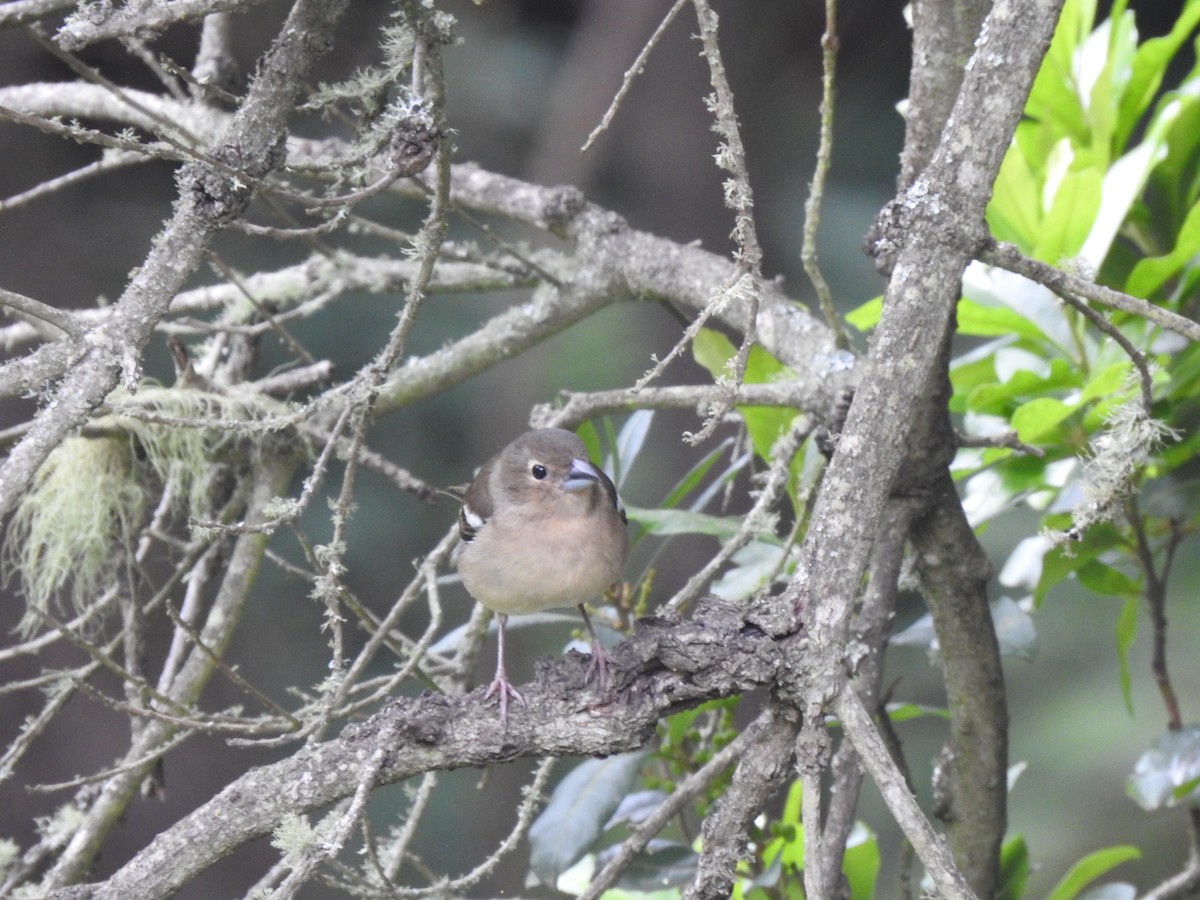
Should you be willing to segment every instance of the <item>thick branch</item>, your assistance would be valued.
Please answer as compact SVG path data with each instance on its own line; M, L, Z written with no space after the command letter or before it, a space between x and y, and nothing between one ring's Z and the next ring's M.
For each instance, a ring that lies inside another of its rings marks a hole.
M521 689L529 705L505 724L483 701L483 688L461 697L427 694L415 700L396 700L361 725L348 727L339 738L306 748L278 763L250 770L205 804L165 831L106 882L49 896L117 900L135 896L143 900L166 896L242 844L273 829L288 814L317 810L356 791L365 762L386 738L388 754L377 775L377 784L393 783L427 771L486 766L519 758L552 755L606 755L636 749L651 739L660 718L709 699L737 694L755 687L788 683L785 646L803 643L791 622L769 623L767 610L712 601L699 606L692 620L673 624L657 618L640 621L634 636L613 650L617 679L607 695L597 698L592 691L579 690L586 664L577 656L540 662L537 680Z
M743 754L729 786L713 812L705 819L702 830L701 853L696 877L683 895L684 900L721 900L730 896L737 867L746 856L751 828L755 819L761 815L766 803L794 774L792 763L795 752L799 721L794 709L775 704L771 719L750 726L758 731L756 742Z
M611 303L637 299L670 302L695 313L707 307L716 289L735 273L734 263L724 257L629 228L620 217L590 204L563 204L564 188L541 188L466 166L455 167L452 187L456 201L562 231L575 245L555 273L563 287L543 285L530 301L506 310L472 334L425 357L407 360L385 385L376 411L381 415L459 383L500 360L514 356ZM853 354L838 350L830 332L773 284L762 284L757 321L758 342L794 370L796 398L801 408L824 420L857 375ZM716 320L742 334L749 325L747 307L732 303L717 314Z
M959 865L978 890L998 882L999 850L1007 825L1007 709L999 649L987 596L987 583L994 569L980 547L960 505L949 472L944 473L931 511L914 528L911 535L923 594L930 608L940 650L951 720L944 783L949 808L943 812L949 843Z
M901 481L901 464L907 459L913 420L923 413L927 393L945 376L943 360L964 269L984 239L984 213L995 178L1057 18L1059 4L1050 0L998 0L987 21L936 155L909 191L893 205L891 232L885 236L895 251L895 263L868 363L817 501L789 594L803 612L812 647L800 661L809 678L805 716L817 717L841 689L850 611L888 497ZM975 885L983 894L993 892L984 869Z

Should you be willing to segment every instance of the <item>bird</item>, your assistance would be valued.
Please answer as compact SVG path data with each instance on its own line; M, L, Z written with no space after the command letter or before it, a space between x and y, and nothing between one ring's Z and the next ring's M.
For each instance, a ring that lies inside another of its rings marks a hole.
M523 433L485 463L463 495L459 518L460 541L453 557L465 588L474 599L498 615L497 668L484 700L498 694L500 721L506 725L509 699L527 705L507 677L504 654L505 627L509 615L577 605L591 639L591 660L585 675L585 685L595 674L601 692L607 687L608 661L583 603L599 595L617 581L628 553L626 514L611 478L589 460L584 443L574 432L559 428L540 428Z

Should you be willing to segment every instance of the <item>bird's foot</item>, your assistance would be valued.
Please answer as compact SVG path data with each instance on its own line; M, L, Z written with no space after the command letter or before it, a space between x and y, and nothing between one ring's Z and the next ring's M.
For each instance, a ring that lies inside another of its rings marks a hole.
M608 688L608 668L610 657L598 640L593 640L591 648L591 658L585 673L584 684L587 685L596 675L598 691L602 693Z
M516 700L523 706L527 705L523 697L502 673L498 672L495 678L490 685L485 695L484 700L491 698L493 694L498 694L500 717L502 724L506 724L507 718L508 701L510 697Z

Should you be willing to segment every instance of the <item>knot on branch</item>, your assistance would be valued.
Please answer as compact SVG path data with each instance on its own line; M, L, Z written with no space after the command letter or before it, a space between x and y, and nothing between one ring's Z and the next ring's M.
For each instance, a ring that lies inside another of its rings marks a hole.
M223 226L243 215L250 202L257 183L270 172L281 166L286 160L286 134L281 136L262 154L247 154L238 143L226 144L212 153L208 161L197 161L182 172L181 179L184 183L190 182L190 191L196 211L213 227Z
M420 111L400 119L392 132L389 148L389 157L394 170L399 177L410 177L419 173L429 166L440 144L443 133L428 113Z
M927 179L921 176L906 191L888 202L879 212L863 240L863 251L873 259L878 272L890 277L900 250L919 232L927 242L951 250L961 251L971 258L978 257L992 239L983 219L966 215L946 192L931 190Z
M572 186L557 186L546 191L546 199L542 209L541 218L546 228L554 233L563 233L586 206L586 200L582 191Z

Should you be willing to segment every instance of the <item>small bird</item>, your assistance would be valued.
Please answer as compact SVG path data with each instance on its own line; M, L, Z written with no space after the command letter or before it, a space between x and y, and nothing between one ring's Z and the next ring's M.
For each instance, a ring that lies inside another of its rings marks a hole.
M583 604L616 582L628 551L625 513L611 478L589 461L584 443L572 432L552 427L526 432L485 463L463 496L458 525L462 541L455 551L455 561L465 587L474 598L498 615L498 655L496 673L484 699L498 693L501 722L506 722L509 698L526 703L507 678L504 662L505 625L509 614L526 614L551 608L578 605L592 641L591 660L585 676L585 684L596 673L601 691L607 686L607 658Z

